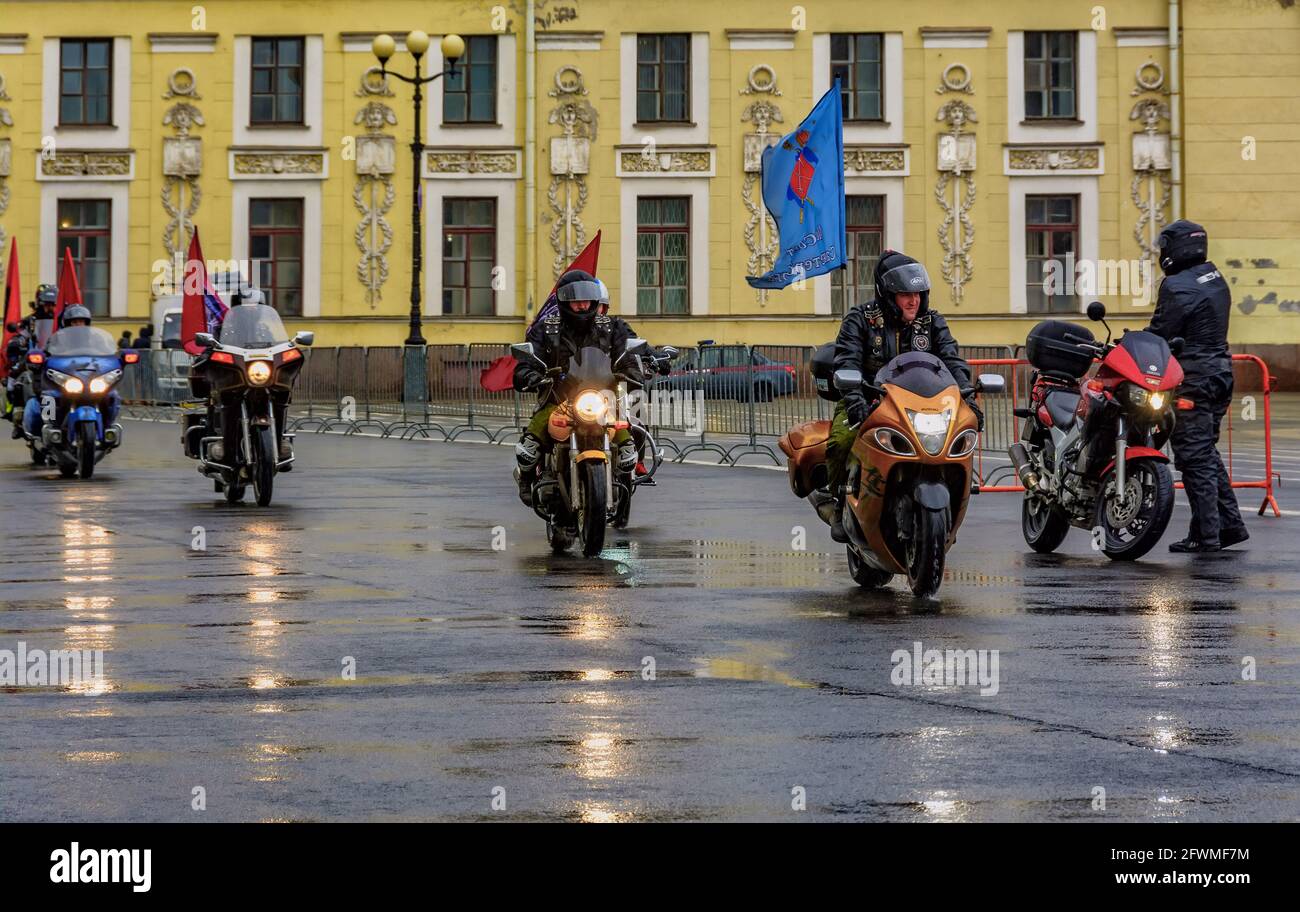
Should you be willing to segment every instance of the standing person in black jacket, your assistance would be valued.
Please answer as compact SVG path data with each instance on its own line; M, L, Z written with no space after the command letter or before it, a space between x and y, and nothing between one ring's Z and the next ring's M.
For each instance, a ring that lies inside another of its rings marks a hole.
M835 344L835 369L857 369L869 382L883 366L899 354L911 351L932 353L943 361L962 390L971 388L971 368L958 352L958 345L941 314L929 308L930 279L923 265L905 254L890 250L883 253L875 269L875 299L853 307L844 318ZM838 542L847 542L841 518L844 501L842 489L848 475L848 463L857 428L875 406L861 390L845 393L835 410L827 449L828 489L837 502L831 527L832 538Z
M1187 537L1168 546L1172 552L1210 552L1245 541L1249 537L1225 468L1216 448L1221 422L1230 405L1233 389L1232 362L1227 340L1231 302L1230 288L1213 262L1207 261L1208 237L1203 226L1180 219L1164 228L1159 237L1160 265L1166 276L1160 287L1156 309L1148 330L1168 340L1183 337L1184 346L1177 358L1185 374L1178 393L1194 401L1194 409L1179 412L1170 438L1176 468L1180 471L1192 514Z

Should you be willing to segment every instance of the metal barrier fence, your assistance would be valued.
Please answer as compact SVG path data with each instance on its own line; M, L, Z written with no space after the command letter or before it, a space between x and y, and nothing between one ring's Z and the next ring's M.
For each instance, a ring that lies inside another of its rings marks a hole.
M290 423L298 431L359 433L452 440L469 435L496 443L522 432L534 408L534 396L509 390L494 393L483 389L479 377L495 360L509 354L507 343L475 343L467 345L432 345L409 352L401 346L309 348L295 390ZM640 418L674 461L711 453L722 464L734 464L751 455L782 464L776 440L796 423L830 418L833 405L817 395L810 368L814 347L734 344L681 349L669 376L650 379L640 405ZM1028 401L1033 370L1012 346L961 346L961 352L976 373L998 373L1007 381L1003 394L979 397L986 424L976 452L975 469L983 491L1022 491L1005 455L1008 446L1020 437L1021 423L1012 410ZM1259 370L1263 421L1236 422L1230 409L1225 427L1226 462L1234 487L1262 489L1265 496L1260 512L1270 506L1279 513L1273 487L1281 482L1272 462L1272 376L1260 358L1238 353L1233 360ZM180 349L143 352L140 363L127 371L118 390L128 405L146 417L167 414L190 396L188 380L190 357ZM406 402L406 376L413 365L424 378L423 395ZM423 359L421 364L408 364L411 356Z

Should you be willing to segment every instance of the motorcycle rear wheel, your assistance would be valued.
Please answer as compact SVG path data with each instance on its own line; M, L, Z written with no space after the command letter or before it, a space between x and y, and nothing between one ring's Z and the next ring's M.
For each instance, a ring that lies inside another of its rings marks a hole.
M606 463L598 459L590 459L582 464L580 483L583 487L582 494L582 508L579 520L579 536L584 556L591 557L603 551L607 514L606 475L608 468Z
M1113 560L1135 560L1143 556L1156 545L1166 530L1171 517L1175 499L1172 475L1167 464L1150 459L1140 459L1128 464L1126 476L1131 490L1135 484L1142 500L1136 505L1136 514L1120 529L1112 523L1112 505L1107 493L1114 490L1114 469L1102 480L1102 495L1098 499L1093 528L1101 528L1103 532L1102 551ZM1126 540L1117 532L1129 536Z
M876 569L863 560L852 545L848 545L846 549L849 572L853 581L863 588L879 588L885 586L892 580L893 574L886 571Z
M907 546L908 570L908 583L915 597L922 598L931 598L937 593L943 580L948 532L948 517L946 511L936 511L918 508L914 512L912 537Z
M1057 507L1040 497L1026 495L1022 503L1022 533L1026 543L1037 553L1051 553L1059 547L1068 533L1070 526L1068 519ZM1036 501L1037 510L1033 509Z
M78 474L83 479L89 479L93 476L95 465L96 430L93 424L86 422L77 426L77 436L76 449Z

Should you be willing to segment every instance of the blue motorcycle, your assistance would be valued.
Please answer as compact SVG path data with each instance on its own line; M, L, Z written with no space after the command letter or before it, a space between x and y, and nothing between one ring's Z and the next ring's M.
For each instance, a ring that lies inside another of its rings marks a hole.
M57 467L64 477L91 478L96 463L122 442L122 427L117 422L121 398L113 388L122 377L125 366L139 359L134 351L119 352L111 334L93 326L68 326L52 334L43 350L29 351L27 358L34 381L35 395L26 402L23 418L23 433L31 449L33 465Z

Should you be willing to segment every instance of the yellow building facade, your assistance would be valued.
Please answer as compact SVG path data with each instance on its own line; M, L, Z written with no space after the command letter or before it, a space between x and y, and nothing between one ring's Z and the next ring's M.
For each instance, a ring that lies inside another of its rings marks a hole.
M761 295L743 281L768 267L776 241L761 206L757 160L765 144L794 128L840 72L857 93L846 104L846 183L859 270L883 247L902 249L928 264L933 300L964 344L1018 344L1045 309L1078 314L1094 296L1134 327L1150 316L1137 279L1160 224L1181 215L1207 225L1213 257L1233 285L1232 341L1293 365L1300 322L1300 7L1263 0L965 3L950 1L705 4L676 0L645 4L604 0L385 2L210 0L206 3L0 0L0 231L19 240L24 295L56 278L61 247L74 247L105 323L133 330L169 304L160 281L197 224L207 259L244 261L275 298L322 345L398 345L407 337L413 188L411 85L377 74L371 39L386 31L400 40L390 68L409 75L414 66L400 39L413 28L433 36L423 72L441 69L440 35L458 33L470 44L458 77L425 87L419 188L424 260L422 329L429 343L516 340L569 258L600 230L600 268L618 313L655 342L819 343L834 336L843 302L864 296L829 276ZM1091 267L1108 285L1046 300L1035 275L1054 252Z

